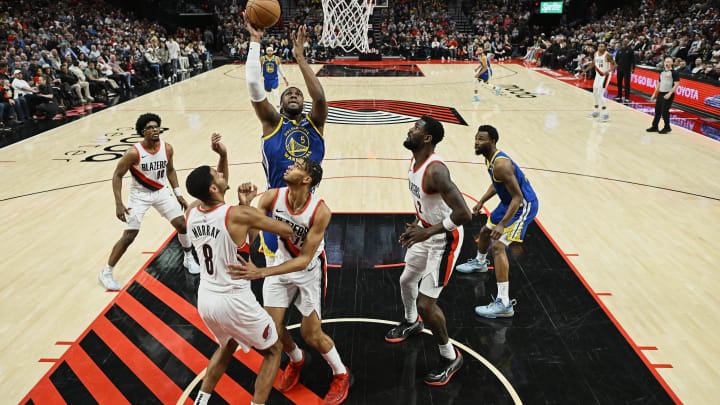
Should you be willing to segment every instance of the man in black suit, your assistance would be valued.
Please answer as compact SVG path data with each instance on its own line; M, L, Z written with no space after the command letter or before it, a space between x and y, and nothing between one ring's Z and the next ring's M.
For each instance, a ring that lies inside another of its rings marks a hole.
M626 38L622 40L622 45L615 57L617 65L617 80L618 96L614 99L618 101L622 100L627 101L630 97L630 84L631 74L634 73L635 67L635 55L633 49L629 45L629 40ZM625 91L623 100L623 86Z

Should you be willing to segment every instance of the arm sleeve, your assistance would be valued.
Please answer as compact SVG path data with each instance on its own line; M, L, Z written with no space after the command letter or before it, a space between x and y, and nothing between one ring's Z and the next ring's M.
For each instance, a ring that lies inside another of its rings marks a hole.
M277 69L280 76L284 78L286 78L286 76L282 67L282 66L278 60L277 67Z
M266 97L262 81L260 59L259 55L260 53L260 44L256 42L250 42L246 66L246 80L251 101L254 102L262 102Z

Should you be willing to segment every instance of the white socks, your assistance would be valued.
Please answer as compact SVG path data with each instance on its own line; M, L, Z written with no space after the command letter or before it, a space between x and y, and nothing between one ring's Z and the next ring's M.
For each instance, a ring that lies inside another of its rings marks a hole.
M204 391L199 391L195 401L193 405L207 405L211 394L203 392Z
M481 253L478 251L476 258L480 263L482 263L486 261L487 253Z
M290 359L293 363L298 363L302 361L303 359L303 353L301 349L296 345L295 349L292 351L286 353L289 355Z
M251 401L251 405L266 405L264 404L259 404Z
M441 356L450 360L454 360L455 359L457 355L453 346L451 342L449 340L445 345L438 345Z
M338 353L334 345L331 350L327 353L322 355L323 357L328 363L332 369L334 375L343 374L347 373L347 369L342 362Z
M507 306L510 304L509 293L509 281L507 282L499 282L497 283L498 291L498 296L502 301L503 305Z
M112 273L114 268L114 266L110 266L108 263L103 269L103 272L106 273Z
M403 271L400 277L399 284L400 282L401 298L403 303L405 314L405 320L410 323L415 322L418 318L417 306L418 288L418 277L407 271Z

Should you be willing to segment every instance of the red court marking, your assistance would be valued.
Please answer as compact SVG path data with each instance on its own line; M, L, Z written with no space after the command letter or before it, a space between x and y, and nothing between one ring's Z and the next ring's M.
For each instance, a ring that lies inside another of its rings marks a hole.
M179 314L212 339L214 338L200 317L197 308L179 296L165 285L147 273L144 273L144 277L139 277L137 281L141 284L158 298L171 307ZM299 404L309 404L318 401L322 402L320 398L300 383L292 390L283 394L288 398ZM248 354L236 352L236 356L249 368L258 373L262 360L262 356L258 353L251 350ZM253 363L258 367L254 368ZM203 369L207 364L205 362Z
M17 161L0 161L0 163L14 163Z
M652 364L651 366L654 368L672 368L674 367L670 364Z
M85 352L80 346L74 346L69 349L64 358L67 363L90 393L99 404L130 404L129 402L96 364Z
M587 290L591 293L593 297L609 318L638 355L668 394L676 404L682 404L679 398L670 387L667 383L657 371L644 354L638 348L636 344L610 311L593 291L587 282L571 261L567 258L562 250L536 217L535 221L539 227L557 250L561 253L564 259Z
M327 267L334 268L339 268L343 267L341 265L331 264L327 264Z
M76 342L70 341L58 341L54 343L56 344L54 345L72 345Z
M381 268L398 267L404 266L407 264L405 263L396 263L394 264L376 265L375 264L374 268Z
M209 360L193 346L141 304L128 294L122 294L117 301L118 305L161 343L182 362L194 372L198 374L204 370ZM215 388L216 392L228 402L237 403L249 403L252 399L252 395L226 375L222 376Z
M24 399L22 403L24 403L31 398L35 404L66 404L66 403L51 381L47 378L42 378L35 386L32 390L29 396Z
M136 346L122 333L104 316L100 316L94 325L94 330L98 335L123 362L150 390L162 403L167 404L175 403L182 394L183 391Z
M643 346L645 347L641 346L636 348L639 350L658 350L658 348L657 347Z
M612 296L612 294L610 293L594 293L594 295L599 296Z
M170 241L174 237L176 233L174 230L167 239L162 244L155 254L146 261L136 274L131 281L137 278L144 273L143 271L157 255ZM25 403L30 399L31 395L35 390L37 386L43 383L43 381L48 380L50 375L55 371L61 362L58 362L52 366L36 385L23 399L20 403ZM114 305L120 295L118 295L100 312L99 316L103 316L112 305ZM80 342L89 332L92 328L92 322L78 338L75 342ZM66 359L67 354L75 348L79 349L78 345L73 345L68 350L61 358L61 360Z
M154 254L157 252L151 251L143 251L142 254Z
M565 254L566 257L577 256L579 256L579 254Z
M39 362L45 362L52 363L56 363L60 361L60 359L52 359L46 358L42 358L37 361Z

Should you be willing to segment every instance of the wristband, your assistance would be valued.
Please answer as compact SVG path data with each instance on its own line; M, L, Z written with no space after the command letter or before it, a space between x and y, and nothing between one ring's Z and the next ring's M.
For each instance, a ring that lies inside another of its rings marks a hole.
M443 228L450 232L451 232L458 228L458 226L451 220L450 216L447 216L442 222Z
M172 190L177 198L182 197L181 187L177 187Z

